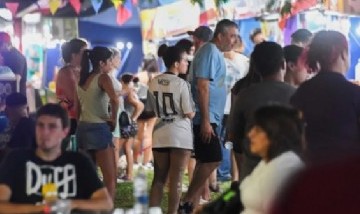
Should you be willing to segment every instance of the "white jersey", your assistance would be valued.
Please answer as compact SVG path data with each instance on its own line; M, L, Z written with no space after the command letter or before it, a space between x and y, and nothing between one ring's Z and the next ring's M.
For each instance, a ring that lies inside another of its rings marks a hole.
M235 53L235 57L231 60L227 58L225 58L226 70L226 75L225 82L227 89L227 97L224 109L224 113L225 115L229 115L230 114L231 102L231 89L238 80L243 78L244 77L245 77L248 72L249 68L249 59L245 56L244 55L239 53Z
M191 120L184 115L195 111L194 102L193 102L189 83L173 74L164 73L154 78L149 84L149 95L148 99L150 99L158 118L153 133L153 148L162 148L167 147L176 148L193 149L193 141Z

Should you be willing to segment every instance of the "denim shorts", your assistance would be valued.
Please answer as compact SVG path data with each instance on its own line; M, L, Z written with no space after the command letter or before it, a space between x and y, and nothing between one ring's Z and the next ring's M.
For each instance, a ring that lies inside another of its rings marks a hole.
M109 146L113 147L112 138L113 136L109 126L105 123L92 123L84 122L80 121L78 124L76 134L76 138L79 148L85 150L100 150L108 148Z

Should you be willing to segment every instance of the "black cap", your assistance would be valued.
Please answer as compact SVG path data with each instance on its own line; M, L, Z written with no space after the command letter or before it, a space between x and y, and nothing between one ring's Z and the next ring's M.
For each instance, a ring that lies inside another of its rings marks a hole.
M20 106L27 105L27 101L26 97L22 94L17 92L11 94L6 97L6 106L11 107L15 107Z
M187 32L188 34L196 37L204 42L207 42L211 40L213 36L213 32L209 27L205 26L199 26L199 27L194 30L196 31L189 31Z

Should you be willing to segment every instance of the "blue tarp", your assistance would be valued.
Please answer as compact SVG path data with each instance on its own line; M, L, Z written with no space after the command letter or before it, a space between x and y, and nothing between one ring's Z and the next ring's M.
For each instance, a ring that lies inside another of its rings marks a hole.
M111 47L116 47L116 42L122 42L126 45L127 41L133 43L133 47L129 53L127 58L123 61L124 65L122 67L121 72L137 72L138 68L141 64L143 57L142 44L142 40L139 15L137 7L132 7L132 16L125 24L120 26L116 22L116 15L117 11L112 7L105 11L94 16L80 18L78 23L79 31L79 36L87 39L93 46L100 45ZM122 53L125 55L126 51L125 49Z

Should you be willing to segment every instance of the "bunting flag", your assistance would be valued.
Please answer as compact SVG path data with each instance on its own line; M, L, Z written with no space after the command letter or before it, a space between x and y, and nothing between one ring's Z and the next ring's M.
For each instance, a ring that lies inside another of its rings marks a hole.
M118 8L117 15L117 23L120 25L122 25L131 18L132 14L132 1L130 0L125 0L125 2Z
M49 0L49 6L51 14L55 14L58 9L59 8L61 4L61 0Z
M77 14L79 14L81 9L81 5L80 0L69 0L69 2L74 9Z
M103 0L91 0L92 5L96 13L98 13L103 3Z
M136 6L137 4L138 6L138 0L132 0L132 4Z
M200 18L199 16L200 25L208 25L208 23L214 20L218 17L218 14L216 6L214 1L210 0L204 0L203 3L203 4L200 8Z
M119 7L123 2L123 0L111 0L114 5L115 9L118 9Z
M6 2L5 4L7 8L11 11L12 15L15 16L19 5L19 3L15 2Z

